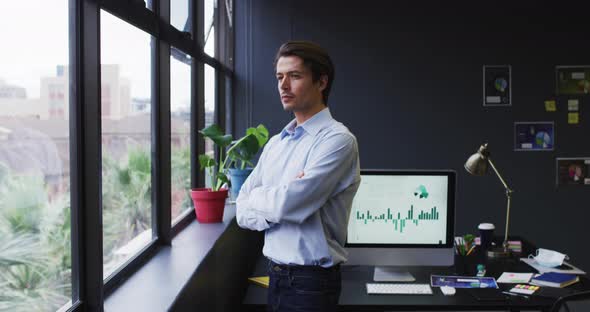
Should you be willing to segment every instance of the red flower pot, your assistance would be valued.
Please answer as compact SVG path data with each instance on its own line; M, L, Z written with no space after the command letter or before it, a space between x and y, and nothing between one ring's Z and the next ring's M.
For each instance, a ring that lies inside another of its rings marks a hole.
M198 188L196 189L191 189L191 197L193 201L198 222L203 223L209 223L222 222L225 203L228 193L228 189L221 189L218 191L212 191L208 188Z

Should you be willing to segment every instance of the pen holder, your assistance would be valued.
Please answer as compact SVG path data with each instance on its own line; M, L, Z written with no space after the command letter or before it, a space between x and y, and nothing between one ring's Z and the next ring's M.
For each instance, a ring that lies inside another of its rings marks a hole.
M454 271L456 275L461 276L471 276L470 272L471 273L473 273L473 269L471 268L473 265L471 260L470 262L470 256L456 255L455 256Z
M463 236L459 236L455 237L454 243L455 253L462 256L467 256L471 255L474 250L476 246L475 241L475 236L471 234L467 234Z

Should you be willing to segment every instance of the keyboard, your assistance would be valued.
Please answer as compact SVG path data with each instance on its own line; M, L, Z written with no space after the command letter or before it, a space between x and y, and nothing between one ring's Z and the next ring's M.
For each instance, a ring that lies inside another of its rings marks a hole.
M420 295L432 295L433 293L431 288L429 284L418 284L412 283L408 284L394 283L367 283L366 285L368 294L397 294Z

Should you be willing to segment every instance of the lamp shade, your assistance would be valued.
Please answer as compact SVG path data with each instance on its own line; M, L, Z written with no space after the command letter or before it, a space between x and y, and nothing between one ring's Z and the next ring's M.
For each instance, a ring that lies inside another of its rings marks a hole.
M487 149L487 143L480 146L480 147L477 153L474 154L469 157L464 166L466 170L471 174L477 176L481 176L486 174L488 169L488 159L489 153Z

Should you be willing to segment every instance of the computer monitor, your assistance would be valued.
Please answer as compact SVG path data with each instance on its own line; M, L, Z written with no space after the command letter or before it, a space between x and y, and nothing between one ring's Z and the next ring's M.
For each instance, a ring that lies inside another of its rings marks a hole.
M454 220L456 173L452 170L361 170L361 183L353 201L348 227L346 247L348 252L348 260L344 265L375 265L375 281L414 281L414 277L401 267L412 266L450 266L454 264Z

